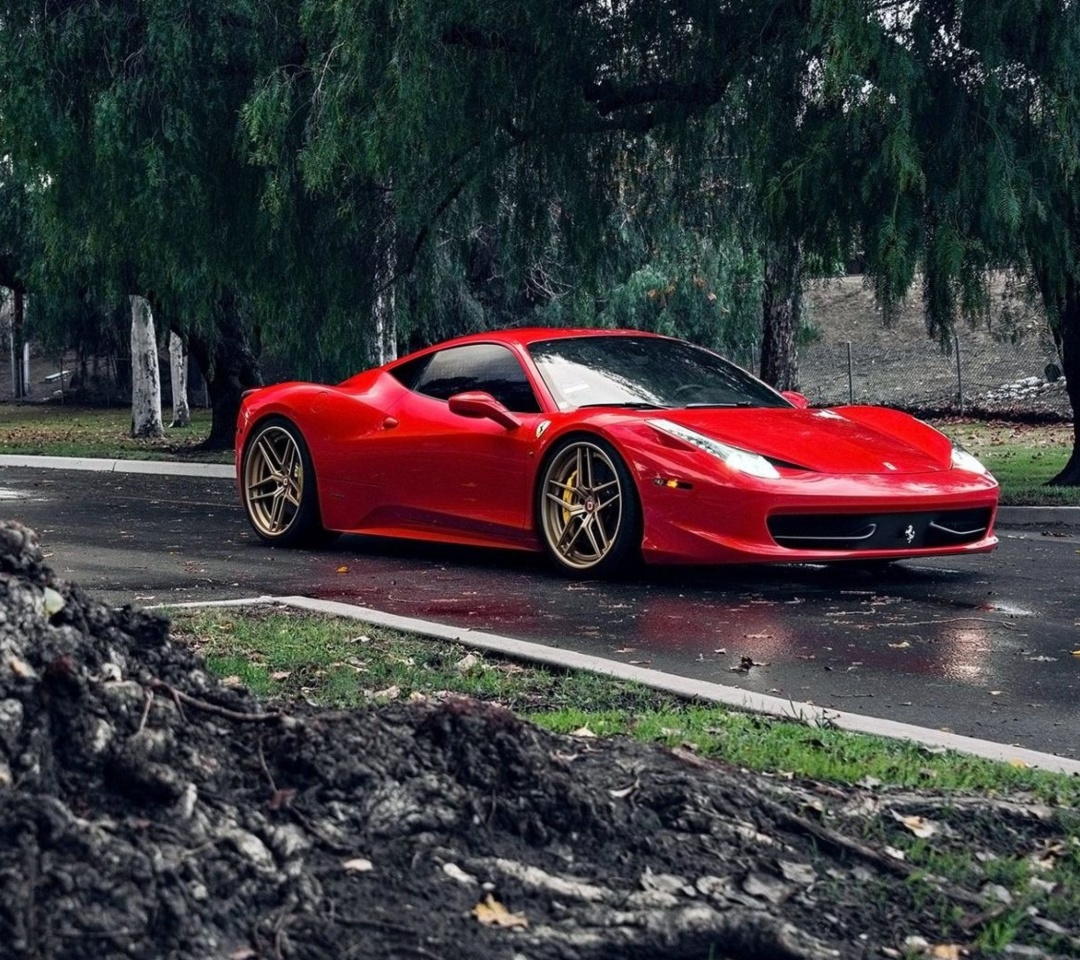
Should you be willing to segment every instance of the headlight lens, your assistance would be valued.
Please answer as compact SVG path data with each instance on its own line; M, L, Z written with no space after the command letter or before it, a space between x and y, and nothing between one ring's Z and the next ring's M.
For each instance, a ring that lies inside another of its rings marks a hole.
M983 464L973 455L969 453L959 446L954 444L952 451L951 464L952 468L978 474L985 475L989 472Z
M731 469L753 476L766 479L777 479L780 475L774 466L762 456L721 442L673 422L661 419L649 419L648 424L658 430L699 448L724 462Z

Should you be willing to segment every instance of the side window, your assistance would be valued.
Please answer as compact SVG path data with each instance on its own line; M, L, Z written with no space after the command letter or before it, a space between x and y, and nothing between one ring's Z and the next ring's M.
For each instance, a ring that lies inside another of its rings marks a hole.
M524 413L539 412L540 408L531 386L519 361L509 349L495 344L471 344L441 351L428 358L423 368L409 386L418 392L437 399L446 400L458 393L475 390L489 393L511 411Z

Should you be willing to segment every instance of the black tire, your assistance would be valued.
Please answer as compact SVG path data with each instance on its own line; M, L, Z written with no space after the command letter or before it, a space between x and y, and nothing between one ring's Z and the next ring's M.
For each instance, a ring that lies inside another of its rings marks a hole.
M595 436L575 435L560 441L549 454L540 472L535 497L536 520L540 537L549 556L565 571L578 576L607 576L623 569L638 555L642 534L640 500L632 477L621 456L607 441Z
M285 417L273 416L259 423L252 432L245 447L241 464L240 485L245 512L256 534L266 543L281 546L315 545L327 542L337 536L323 529L320 518L315 473L308 448L299 429Z

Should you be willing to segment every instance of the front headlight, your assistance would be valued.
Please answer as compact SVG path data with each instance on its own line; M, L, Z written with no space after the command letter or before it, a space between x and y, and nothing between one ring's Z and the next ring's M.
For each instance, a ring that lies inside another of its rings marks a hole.
M721 442L673 422L662 419L650 419L646 422L656 429L694 446L714 456L724 462L731 469L753 476L766 479L777 479L780 475L774 466L762 456Z
M952 450L951 464L952 468L982 475L990 473L983 464L973 455L969 453L958 445L954 444Z

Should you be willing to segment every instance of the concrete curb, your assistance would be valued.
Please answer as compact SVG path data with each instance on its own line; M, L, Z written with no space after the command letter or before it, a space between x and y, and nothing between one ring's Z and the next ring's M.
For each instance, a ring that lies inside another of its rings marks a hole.
M1002 526L1047 525L1058 525L1074 527L1080 526L1080 507L1045 507L1005 506L998 509L995 525Z
M241 600L161 605L186 608L264 604L281 605L334 616L344 617L438 639L446 640L522 660L569 669L585 670L619 679L637 682L650 688L716 703L725 707L854 732L913 742L931 749L945 749L990 760L1022 765L1080 777L1080 761L1019 747L964 736L905 723L826 709L818 706L683 677L602 658L476 630L391 614L362 606L297 596L261 597Z
M125 473L231 479L236 476L234 466L227 464L206 464L193 462L109 459L20 455L0 455L0 466L24 467L83 471Z

